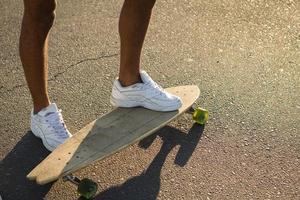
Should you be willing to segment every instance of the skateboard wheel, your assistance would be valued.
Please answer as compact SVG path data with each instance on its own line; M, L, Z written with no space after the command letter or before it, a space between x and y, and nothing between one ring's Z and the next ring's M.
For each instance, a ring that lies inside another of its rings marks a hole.
M78 185L78 187L77 191L80 195L86 199L90 199L95 196L95 195L97 191L98 187L97 183L89 179L85 178L86 179L82 179Z
M197 108L196 108L192 116L194 121L199 124L202 125L203 125L207 122L209 114L207 110L199 107Z

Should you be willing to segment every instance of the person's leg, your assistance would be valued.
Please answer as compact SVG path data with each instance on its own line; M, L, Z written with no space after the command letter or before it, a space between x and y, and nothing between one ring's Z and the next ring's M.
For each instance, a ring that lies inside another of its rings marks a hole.
M24 0L24 12L21 31L20 42L20 55L25 74L29 89L31 93L33 101L34 107L34 112L36 113L50 104L47 88L48 64L48 35L54 21L55 13L54 13L56 4L55 0Z
M119 31L121 42L121 55L119 76L119 80L123 86L128 86L141 81L139 72L140 62L140 56L143 44L149 23L152 9L155 3L155 0L125 0L121 11L119 23Z
M20 40L20 55L26 78L31 95L33 100L34 108L31 114L31 130L33 134L41 139L44 145L49 151L53 151L58 146L71 136L71 134L66 127L62 117L61 112L57 107L55 103L50 104L47 88L48 66L48 38L49 32L53 24L55 13L54 13L56 4L55 0L24 0L24 12Z
M119 78L114 81L110 101L113 106L118 107L135 107L139 106L153 110L160 111L171 111L176 110L181 107L182 103L180 98L165 91L156 83L152 79L145 71L140 71L140 57L143 44L151 16L152 9L155 3L155 0L125 0L120 16L119 26L119 30L121 42L121 56Z

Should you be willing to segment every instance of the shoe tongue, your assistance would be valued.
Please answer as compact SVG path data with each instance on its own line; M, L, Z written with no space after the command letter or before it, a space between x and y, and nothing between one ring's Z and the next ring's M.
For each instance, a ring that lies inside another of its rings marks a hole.
M38 115L42 116L46 116L52 113L58 112L58 109L55 103L51 103L49 106L41 110L38 114Z
M140 74L141 80L142 78L143 83L153 83L154 82L151 78L145 71L141 71Z

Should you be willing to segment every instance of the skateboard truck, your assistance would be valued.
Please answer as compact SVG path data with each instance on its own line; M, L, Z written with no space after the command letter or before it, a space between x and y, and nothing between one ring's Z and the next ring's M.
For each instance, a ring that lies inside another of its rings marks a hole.
M63 177L63 181L68 181L77 186L77 191L80 195L86 199L90 199L94 197L98 189L98 187L97 183L90 179L85 178L81 180L77 177L71 174L70 174Z
M62 178L64 182L65 182L69 181L75 185L77 185L78 186L81 181L79 178L71 174L69 175L67 175Z

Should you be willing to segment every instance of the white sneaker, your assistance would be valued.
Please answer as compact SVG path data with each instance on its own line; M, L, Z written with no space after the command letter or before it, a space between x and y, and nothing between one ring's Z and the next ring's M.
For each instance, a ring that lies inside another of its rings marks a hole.
M182 106L182 102L180 98L174 95L167 92L161 87L151 79L151 78L145 71L141 71L140 74L143 83L137 83L133 85L126 87L122 87L118 79L116 79L113 84L112 92L110 100L111 104L116 107L136 107L140 106L149 109L157 111L173 111L178 109Z
M39 112L37 114L33 114L33 110L31 113L31 129L34 135L42 139L43 144L49 151L53 151L56 147L63 143L64 141L72 136L70 132L68 130L64 122L62 117L61 110L59 110L54 102L47 107L43 109Z

